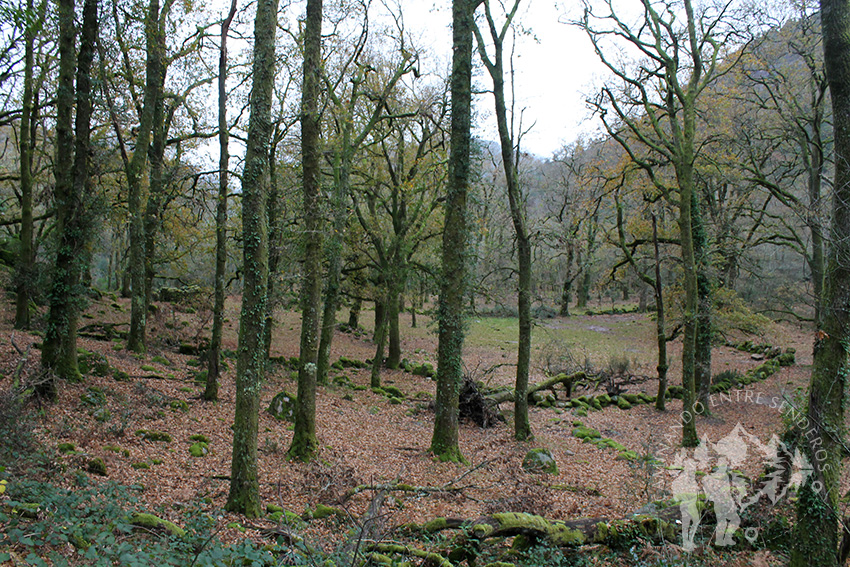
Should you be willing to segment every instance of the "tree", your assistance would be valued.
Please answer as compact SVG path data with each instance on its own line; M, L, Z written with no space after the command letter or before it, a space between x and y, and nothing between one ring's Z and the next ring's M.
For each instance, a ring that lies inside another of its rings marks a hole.
M442 250L442 272L438 310L438 362L434 428L430 450L441 460L459 461L463 459L458 442L458 409L460 388L462 380L462 356L464 337L463 319L467 282L468 246L467 201L470 175L471 117L471 86L474 14L478 0L452 0L453 54L451 80L451 141Z
M130 237L129 266L131 285L131 317L127 348L135 352L142 352L146 351L145 338L146 318L144 224L142 205L142 179L154 124L156 107L161 96L162 79L164 72L160 36L164 31L160 22L166 15L160 11L159 0L150 0L148 11L145 20L146 54L146 75L143 104L133 157L128 161L124 152L125 167L129 187L128 198L128 210L130 218ZM113 112L113 122L119 141L124 140Z
M730 23L729 4L705 8L697 15L690 0L683 0L684 14L667 1L642 0L643 10L641 25L634 29L623 22L609 0L604 3L607 13L596 15L590 5L585 4L584 18L577 24L587 32L601 61L615 76L620 83L620 89L606 85L592 104L602 119L607 131L624 149L635 164L644 171L657 191L677 207L685 298L684 312L682 441L684 446L695 446L699 443L694 420L696 390L695 386L699 299L699 264L694 243L695 167L700 147L697 143L698 102L701 94L724 73L717 66L723 45L737 36L737 31ZM637 50L643 58L633 71L609 57L606 42L611 39ZM664 166L672 167L675 185L670 184L663 171Z
M515 439L522 441L532 436L528 416L528 385L530 364L532 320L531 313L531 247L518 173L518 157L520 153L516 147L513 128L508 125L504 62L504 45L507 33L512 29L512 22L521 1L515 0L500 29L496 25L491 10L489 0L484 0L486 21L494 51L492 59L488 54L483 36L477 26L473 28L477 41L479 55L492 80L496 116L501 150L502 166L504 170L511 216L516 238L518 265L518 308L519 326L517 369L515 384Z
M320 175L320 143L321 121L319 102L321 90L321 54L322 0L308 0L304 33L304 53L301 114L301 141L304 211L304 259L301 294L301 335L299 357L298 388L293 439L288 454L293 460L311 461L317 448L315 413L318 350L321 297L321 264L322 240L321 215L319 203Z
M47 2L43 0L40 5L37 14L34 9L33 0L27 0L25 27L24 84L19 139L20 175L21 227L19 237L21 243L17 271L15 328L26 329L30 327L30 307L31 295L30 290L33 284L34 253L33 248L33 158L35 131L34 84L34 47L36 34L40 31L44 18Z
M269 182L268 161L271 132L271 109L275 69L275 47L278 0L259 0L257 8L254 31L254 59L252 69L253 85L250 97L250 114L242 183L243 260L243 294L240 323L236 381L236 400L230 489L226 506L227 510L255 518L261 514L257 466L257 441L261 384L265 375L266 359L264 336L268 277L268 235L266 202Z
M830 236L821 308L821 317L814 347L814 361L810 383L805 425L799 436L814 470L800 490L790 566L816 565L827 567L842 565L846 562L850 537L839 507L842 473L842 457L845 451L846 427L844 413L846 401L850 363L850 3L843 0L820 0L825 69L831 95L834 126L835 169ZM843 557L839 557L839 525L844 534Z
M370 74L377 72L363 50L368 38L368 25L364 24L361 34L348 60L344 62L338 81L334 84L326 77L328 95L332 103L333 121L338 136L333 147L333 191L332 196L333 226L327 246L328 270L317 364L317 381L323 383L327 381L330 351L339 303L342 267L342 251L351 185L351 174L354 156L364 143L379 121L385 118L388 98L402 77L413 70L418 58L404 48L403 28L400 32L400 58L394 65L393 72L383 83L380 90L373 89L368 80ZM364 99L370 101L363 118L357 116ZM342 79L347 76L350 87L341 83ZM347 71L350 67L354 68L349 76Z
M70 380L80 379L76 346L82 264L81 254L88 236L86 197L89 192L89 156L92 108L91 91L91 70L98 30L98 0L86 0L83 9L79 57L75 52L74 0L62 0L59 5L58 17L59 21L60 69L57 98L57 158L55 172L56 183L54 200L57 211L58 233L59 241L51 288L48 321L42 353L42 365L48 372L48 379L38 387L39 394L53 399L56 395L55 376ZM76 109L73 131L71 127L71 115L74 105ZM76 65L76 92L74 86L74 73Z
M225 301L225 284L227 251L226 246L229 154L228 146L229 136L227 120L227 92L226 88L227 70L227 37L229 28L236 12L237 0L232 0L228 14L221 24L218 87L218 115L220 157L219 162L219 188L216 205L216 250L214 304L213 324L210 345L208 351L208 369L206 386L203 395L204 400L216 400L217 398Z

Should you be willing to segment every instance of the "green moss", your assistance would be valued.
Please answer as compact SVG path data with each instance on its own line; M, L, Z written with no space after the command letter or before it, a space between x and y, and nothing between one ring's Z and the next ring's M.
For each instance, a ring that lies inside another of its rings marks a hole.
M172 536L180 538L184 537L186 534L185 530L172 522L147 513L136 513L131 516L130 521L132 525L145 528L150 530L154 530L164 532Z
M344 519L347 517L344 511L339 509L321 504L317 504L314 510L307 509L301 517L304 520L319 519L323 519L331 517L335 517L340 519Z
M525 456L522 462L523 469L532 472L539 472L556 475L558 474L557 464L550 450L545 448L532 448Z
M632 406L630 402L623 396L619 396L617 402L617 406L622 410L626 410L631 409Z
M106 402L106 395L103 390L97 387L89 387L85 392L81 394L80 399L83 404L95 407L103 406Z
M60 443L57 447L57 449L60 453L65 454L72 453L76 451L75 444L70 442Z
M157 370L156 368L150 365L142 365L141 364L140 369L147 372L156 372Z
M132 462L131 467L137 470L148 470L151 468L149 463L143 462L136 462L138 463L133 463Z
M281 515L284 511L284 508L278 505L273 504L269 504L266 506L266 510L268 514L281 513Z
M438 517L431 520L423 525L422 528L423 532L428 533L434 533L448 528L448 524L446 518L442 517Z
M105 462L100 458L94 458L89 461L87 465L87 471L93 474L101 476L108 476L107 469Z
M137 436L141 437L142 439L154 442L164 442L169 443L173 440L171 436L167 433L158 431L141 429L135 432Z
M184 400L171 400L170 405L171 409L177 411L182 411L186 412L189 411L189 407L188 403Z
M194 442L198 442L209 443L209 439L205 435L201 434L194 434L189 437L189 440Z
M573 430L572 434L576 437L585 441L591 440L592 439L601 438L601 433L594 429L580 425Z
M172 365L170 361L164 357L159 355L155 355L157 356L153 356L151 360L152 362L168 366Z
M197 458L205 456L209 453L209 447L208 443L202 442L196 442L189 447L189 451L192 456Z
M94 410L91 414L94 419L99 422L102 423L108 422L111 418L111 414L108 408L104 407L101 407Z
M130 376L127 372L119 370L115 370L113 373L113 379L120 382L127 381L129 381L130 377Z
M388 397L394 397L404 399L405 395L401 391L400 389L394 386L388 385L390 386L383 386L384 391Z
M114 445L107 445L103 447L103 450L115 453L121 453L122 449L118 446Z

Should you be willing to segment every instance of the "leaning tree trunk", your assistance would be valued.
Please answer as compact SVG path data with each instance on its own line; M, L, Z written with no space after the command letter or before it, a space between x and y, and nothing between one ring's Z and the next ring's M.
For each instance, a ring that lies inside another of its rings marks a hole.
M816 336L805 431L799 433L813 470L800 491L790 565L794 567L812 565L831 567L839 565L839 533L842 522L840 505L842 470L842 455L845 448L846 428L844 412L847 397L850 345L850 3L837 0L821 0L821 11L825 67L830 89L833 109L835 165L832 220L821 310L820 327Z
M271 105L273 93L275 65L275 34L277 26L277 0L259 0L257 8L254 32L254 60L252 69L253 85L250 100L250 113L242 188L242 198L244 278L236 378L236 397L230 489L226 505L226 510L252 517L258 517L262 511L259 489L257 462L257 440L261 383L265 375L264 336L268 274L268 231L266 215L266 198L268 190L268 148L271 135Z
M321 50L322 0L307 0L307 13L304 35L304 51L301 119L301 137L304 207L305 250L301 296L302 323L301 330L297 399L293 440L288 453L289 457L296 460L307 461L312 459L318 447L315 418L317 367L321 298L321 280L322 222L319 204L320 172L320 113L318 105L321 87Z
M92 108L91 93L91 69L98 30L97 0L86 0L84 6L79 57L77 62L75 136L71 136L71 112L74 100L74 0L62 0L59 5L60 39L60 76L57 100L57 159L55 200L59 222L59 242L51 291L47 328L42 353L42 364L50 373L48 380L38 387L39 393L51 398L56 396L55 376L71 380L79 378L76 348L80 275L82 267L81 254L88 234L84 201L89 189L89 157Z
M477 0L452 0L453 54L451 80L451 136L442 249L442 273L438 311L438 363L434 429L430 448L440 460L458 461L463 459L458 442L458 413L459 393L462 380L462 354L464 338L463 317L467 285L468 244L467 205L470 174L471 122L471 88L474 12Z

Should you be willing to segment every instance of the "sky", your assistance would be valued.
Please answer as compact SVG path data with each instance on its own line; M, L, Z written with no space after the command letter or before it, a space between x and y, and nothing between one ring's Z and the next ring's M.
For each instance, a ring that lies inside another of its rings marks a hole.
M556 3L552 0L523 0L516 20L531 33L521 37L517 45L515 62L516 76L517 111L522 111L523 130L530 129L521 140L521 150L546 158L581 135L599 131L599 120L591 116L584 102L587 95L594 92L604 72L584 32L564 22L581 14L576 2ZM431 62L446 68L451 52L451 6L449 0L434 1L402 0L402 11L405 23L413 38L428 47ZM490 140L497 140L495 121L492 116L492 94L481 94L474 102L478 118L476 136ZM476 83L483 88L489 86L489 77L479 74Z

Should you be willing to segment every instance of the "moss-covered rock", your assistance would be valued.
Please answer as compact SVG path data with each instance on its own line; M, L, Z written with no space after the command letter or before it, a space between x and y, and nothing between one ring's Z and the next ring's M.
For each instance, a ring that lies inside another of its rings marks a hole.
M129 518L132 525L155 531L159 531L175 537L181 538L186 535L185 530L171 521L163 519L148 513L135 513Z
M100 458L92 458L88 463L86 469L90 473L95 474L101 476L108 476L107 468L105 462Z
M65 454L74 453L76 450L75 444L71 442L65 442L58 444L57 449L60 453Z
M617 402L617 407L622 410L628 410L632 408L632 404L622 395L618 397Z
M549 449L545 448L534 448L527 452L522 462L523 469L530 472L551 474L556 475L558 474L557 464L554 457Z
M314 510L309 509L304 512L301 517L304 521L314 520L318 520L333 517L343 520L347 518L347 516L343 510L321 504L317 504Z
M97 387L89 387L80 396L80 401L85 405L96 407L102 406L106 404L106 395L104 391Z
M284 390L273 397L266 411L277 419L290 422L294 420L294 415L296 404L296 397Z
M189 447L189 452L192 457L198 458L206 456L209 452L209 444L205 442L200 442L200 441L193 444Z
M573 430L572 435L584 441L593 440L591 439L601 438L601 433L594 429L581 425Z

